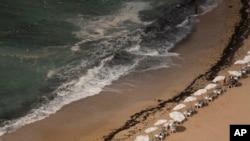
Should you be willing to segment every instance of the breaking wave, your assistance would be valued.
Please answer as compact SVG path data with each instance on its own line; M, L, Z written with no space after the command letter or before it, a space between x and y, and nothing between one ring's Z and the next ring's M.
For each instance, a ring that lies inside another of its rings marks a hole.
M173 8L177 11L177 15L169 12L159 19L151 22L142 22L138 16L138 11L148 8L149 3L137 2L127 2L124 8L122 8L119 14L87 19L82 15L78 15L78 19L68 19L68 21L75 23L81 27L81 31L72 33L82 40L69 47L72 52L79 53L78 56L83 58L71 62L64 66L58 68L54 70L50 70L47 75L48 80L57 78L55 79L63 80L63 83L53 91L54 98L50 100L46 97L43 98L43 103L38 107L31 110L26 116L10 121L5 121L0 129L0 136L8 132L12 132L25 125L45 118L61 109L65 105L69 104L74 101L98 94L103 90L103 88L119 78L132 72L145 71L166 67L171 67L173 64L170 58L179 54L168 51L189 34L191 33L194 26L198 21L196 15L189 11L185 12L189 14L183 14L186 8L178 6ZM201 6L204 13L209 11L216 7L220 1L210 0ZM163 25L161 23L164 19L168 22ZM87 45L89 49L85 49Z

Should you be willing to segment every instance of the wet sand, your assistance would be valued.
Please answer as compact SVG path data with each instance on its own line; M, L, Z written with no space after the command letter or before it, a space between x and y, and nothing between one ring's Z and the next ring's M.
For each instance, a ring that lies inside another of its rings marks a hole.
M187 119L183 124L177 125L177 132L167 136L165 140L178 141L180 140L185 141L200 141L198 140L209 141L213 140L216 141L229 141L230 134L229 133L230 125L238 124L239 125L244 124L249 126L250 120L250 113L248 112L250 107L249 101L250 97L249 90L250 92L250 74L246 74L248 75L238 80L243 85L236 87L230 88L226 87L226 91L216 99L203 108L197 109L197 113ZM244 58L250 50L250 38L248 37L243 43L241 47L237 52L234 57L232 61L234 62L240 60ZM166 112L151 121L151 122L147 124L147 127L141 128L141 132L137 132L135 135L125 140L133 140L139 135L148 135L143 131L147 128L154 126L154 123L159 119L169 119ZM232 70L238 70L238 66L234 64L230 65L232 66L227 67L219 72L218 75L222 75L229 76L227 71Z
M229 133L230 125L237 124L248 124L249 126L250 120L250 115L249 111L250 107L249 101L250 97L249 90L250 92L250 74L248 74L246 78L239 79L242 84L240 87L228 88L226 92L222 95L210 103L209 102L209 106L199 109L197 115L187 119L189 120L182 125L181 124L179 129L177 133L169 136L166 140L177 141L177 140L188 141L192 140L193 141L203 140L204 141L212 141L210 140L219 141L229 141L230 134ZM245 41L243 46L240 50L235 57L234 61L245 58L244 57L250 49L250 39L247 40L249 41ZM236 64L219 73L222 74L226 74L225 70L236 70L235 68Z
M235 24L239 22L240 16L238 11L241 7L241 3L233 0L224 0L222 4L214 10L199 18L200 22L190 36L181 43L172 51L178 52L181 56L171 58L174 64L171 68L163 69L137 74L136 73L123 77L106 88L101 94L84 99L65 106L58 112L45 119L23 127L15 132L6 134L0 138L0 141L63 141L85 141L118 140L134 140L135 135L140 134L140 130L150 125L152 121L156 120L167 113L169 109L182 98L176 95L188 93L182 93L187 88L193 84L189 92L193 91L197 88L202 87L205 82L203 78L199 76L210 69L212 65L216 63L220 59L220 55L228 44L234 32ZM177 98L170 99L175 96Z

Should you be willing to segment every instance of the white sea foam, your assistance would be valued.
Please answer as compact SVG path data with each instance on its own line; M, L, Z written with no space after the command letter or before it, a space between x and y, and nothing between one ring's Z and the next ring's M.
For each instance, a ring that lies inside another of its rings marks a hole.
M7 131L4 131L1 127L0 130L0 136L4 135L6 132Z
M32 123L36 121L41 120L56 112L64 106L74 101L90 96L95 95L101 92L105 86L110 85L112 81L117 80L120 76L128 74L130 70L136 67L141 60L136 60L133 65L118 65L109 67L105 65L114 58L111 56L107 58L102 60L99 65L93 68L88 70L86 74L79 78L63 84L59 87L54 92L57 96L54 100L50 101L46 104L36 109L32 109L26 116L7 122L0 130L0 136L7 132L11 132L16 130L24 125ZM148 3L141 4L134 4L137 2L129 2L125 8L118 14L113 16L101 18L95 21L89 22L83 22L84 19L76 20L70 20L76 23L83 28L81 32L75 32L75 35L80 38L84 39L71 47L72 51L76 51L80 50L80 45L86 42L91 41L113 37L124 34L127 30L123 30L120 24L128 19L136 23L141 24L145 24L140 21L137 16L138 11L145 9L148 5ZM130 48L125 50L128 52L134 54L144 56L155 57L176 56L179 54L175 53L169 53L168 49L172 48L173 44L167 47L164 54L158 50L145 49L143 50L139 44L140 42L140 35L129 38L124 37L119 40L120 44L125 44L128 40L135 41L139 43ZM67 66L66 73L71 73L81 69L84 66L86 66L86 61L84 61L77 67L71 68L71 66ZM144 70L145 71L164 67L168 67L172 62L163 62L160 64ZM107 30L114 27L121 28L121 32L117 33L107 34ZM176 27L182 27L188 29L188 19L187 19ZM47 77L52 77L57 74L57 70L52 70L48 72ZM185 35L180 35L175 38L177 42L183 39ZM108 42L103 41L102 45L108 46L112 46L114 49L113 45ZM212 5L204 10L208 11L217 6L218 5ZM64 77L62 73L62 77Z
M111 81L117 80L120 76L128 74L131 69L132 69L138 64L139 60L136 60L134 64L132 65L118 65L111 67L109 67L105 66L106 62L107 62L113 59L113 55L101 61L100 65L88 70L88 72L77 80L73 80L60 86L54 93L58 96L53 100L46 104L36 109L31 110L26 116L7 122L6 123L1 129L0 127L0 135L2 135L8 132L12 132L25 125L28 124L32 123L36 121L41 120L56 112L64 106L74 101L90 96L95 95L101 92L101 91L105 86L109 85L113 82Z
M181 23L176 26L177 27L184 27L189 24L189 23L191 19L191 17L187 18Z
M105 88L101 91L110 92L116 93L120 94L122 91L123 90L112 88Z
M131 48L125 50L128 52L132 52L139 51L141 46L138 44L136 45L131 47Z
M53 70L49 70L47 74L47 77L50 78L56 74L57 73Z
M144 51L139 50L132 52L134 54L144 56L160 56L159 52L156 50L152 50L148 49Z
M95 41L97 40L109 38L116 37L128 32L127 28L123 26L125 21L129 21L135 23L139 25L144 24L142 25L149 24L149 22L143 22L139 19L138 14L138 12L149 7L149 3L145 2L141 2L137 1L139 2L126 2L125 5L120 11L113 15L111 15L96 17L93 21L88 18L84 18L84 16L80 14L77 18L73 18L66 20L68 21L75 24L81 28L81 30L79 31L73 32L74 35L80 39L82 39L83 40L74 45L78 46L89 41ZM109 33L110 29L119 30L119 32L110 32Z
M206 14L206 13L211 11L219 5L222 1L223 0L208 0L205 5L201 5L200 8L203 10L201 11L205 11L200 15Z
M77 45L72 46L71 49L72 52L76 52L80 51L80 49L79 45L75 44Z

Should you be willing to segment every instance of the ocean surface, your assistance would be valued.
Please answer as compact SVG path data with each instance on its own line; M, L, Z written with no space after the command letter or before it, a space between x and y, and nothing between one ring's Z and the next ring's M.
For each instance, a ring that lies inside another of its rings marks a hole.
M197 0L198 12L196 14L195 5L195 0L1 0L0 7L0 136L7 132L11 132L27 124L43 119L56 112L65 105L77 100L100 93L105 86L109 85L120 77L135 72L148 71L154 69L173 66L169 60L170 56L178 56L178 54L170 51L179 42L192 32L193 27L198 23L197 15L203 14L213 9L219 4L221 0Z

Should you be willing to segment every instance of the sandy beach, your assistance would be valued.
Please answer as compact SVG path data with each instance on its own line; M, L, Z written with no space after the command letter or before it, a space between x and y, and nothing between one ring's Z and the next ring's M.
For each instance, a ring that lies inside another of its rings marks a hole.
M220 97L211 103L209 103L209 106L199 109L197 114L192 117L188 118L183 124L177 126L177 130L176 134L172 134L164 140L173 140L171 141L184 140L188 141L191 140L203 140L207 141L214 140L229 140L229 126L232 124L249 124L249 113L247 112L250 107L248 103L249 95L248 93L249 89L248 85L250 84L249 75L247 77L240 80L242 86L234 88L227 88L227 92L226 92ZM170 119L168 115L172 110L166 111L162 110L154 115L158 115L150 118L152 119L145 123L138 128L133 128L138 130L135 135L123 140L134 140L138 136L147 134L143 131L149 127L153 127L155 122L160 119ZM250 49L250 41L249 37L245 39L239 50L232 56L232 62L242 59L247 55L247 53ZM219 75L229 76L227 71L232 70L239 70L241 65L235 65L231 62L230 65L224 68L216 74ZM201 81L197 87L198 88L204 88L207 84L212 82L210 81ZM200 17L201 21L209 19L209 18L216 10L202 17ZM227 4L231 5L233 1L226 1ZM217 8L218 11L225 3L225 0L220 7ZM223 46L223 42L222 41L220 45ZM125 136L126 132L125 134L121 134L121 136ZM230 34L230 30L226 32ZM235 12L234 14L236 17L237 15ZM158 132L156 130L153 134ZM152 136L151 133L147 135ZM159 130L161 127L159 125ZM179 104L177 103L172 105ZM170 108L169 109L173 108L173 106Z
M143 131L146 128L152 126L157 119L166 118L170 109L184 98L188 92L192 92L196 89L204 87L209 81L204 79L205 76L200 75L208 71L211 67L218 62L224 50L228 45L235 31L235 25L239 24L240 16L241 2L233 0L224 0L217 8L210 12L199 17L199 23L195 28L193 33L180 43L172 51L180 54L179 57L172 57L173 67L138 74L136 73L123 77L104 89L101 94L83 99L65 106L58 112L45 119L25 126L12 133L8 133L0 137L0 141L96 141L123 140L130 141L134 140L137 135L146 135ZM250 78L240 79L242 86L230 89L221 96L206 107L199 109L197 114L190 118L180 126L184 127L175 134L170 135L167 140L215 140L229 140L229 124L245 124L250 123L250 115L248 111L250 107L248 100L250 96L248 93ZM238 51L232 55L234 61L238 59L242 59L250 49L250 39L248 37ZM219 71L218 74L226 74L227 70L233 69L233 65Z
M250 116L248 111L250 107L249 102L250 95L249 94L250 87L249 86L250 84L249 73L246 78L239 79L242 85L238 87L230 88L227 87L227 91L217 99L208 104L210 105L203 108L198 109L198 113L192 117L188 118L188 120L182 124L177 126L177 132L167 137L167 140L175 141L180 140L188 141L193 140L197 140L212 141L210 140L220 141L218 140L228 141L230 136L229 131L229 126L236 124L250 124ZM250 39L245 40L243 45L240 49L235 56L234 61L239 60L244 58L247 54L250 49ZM226 71L231 70L236 70L236 65L232 65L219 73L219 75L226 75ZM167 118L163 116L162 116L161 118ZM152 125L153 127L153 122ZM179 126L179 131L178 129Z

